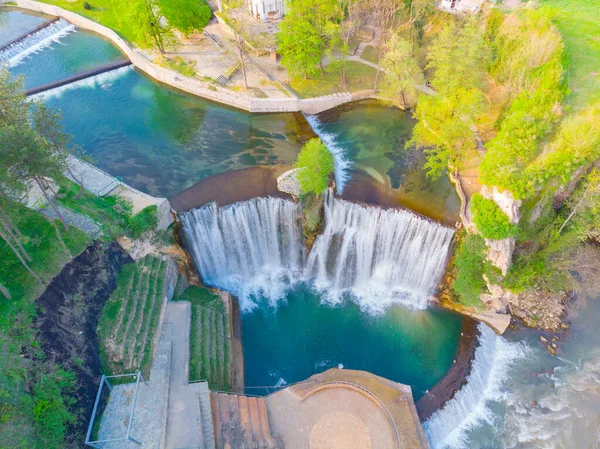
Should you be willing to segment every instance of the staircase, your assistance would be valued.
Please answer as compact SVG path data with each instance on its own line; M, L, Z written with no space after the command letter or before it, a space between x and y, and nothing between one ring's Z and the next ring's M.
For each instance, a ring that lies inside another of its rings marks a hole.
M198 425L200 437L200 441L202 441L204 449L215 449L215 439L211 406L210 393L207 382L202 382L198 384L197 400L198 398Z
M210 393L215 433L216 449L234 448L239 449L283 449L282 445L271 435L267 410L264 398L250 397L241 395L218 393Z

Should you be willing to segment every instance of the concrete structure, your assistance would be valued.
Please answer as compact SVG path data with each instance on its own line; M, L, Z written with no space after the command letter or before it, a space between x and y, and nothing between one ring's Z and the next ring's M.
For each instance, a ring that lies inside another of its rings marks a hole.
M285 13L285 0L248 0L249 12L255 18L263 21L281 19Z
M304 381L262 398L231 394L211 393L215 426L215 440L217 449L226 448L250 448L259 447L267 449L293 448L320 449L410 449L428 448L428 444L421 426L413 400L410 387L362 371L331 369L323 373L315 375Z
M478 12L483 4L485 0L441 0L440 8L449 12Z

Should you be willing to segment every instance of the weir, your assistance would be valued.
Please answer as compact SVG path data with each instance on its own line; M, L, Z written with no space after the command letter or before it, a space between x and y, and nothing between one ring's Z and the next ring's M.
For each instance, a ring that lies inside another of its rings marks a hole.
M86 78L80 79L66 84L59 82L59 87L51 87L37 93L32 92L38 89L37 88L29 90L27 93L30 98L35 98L39 97L46 98L59 96L65 91L88 87L89 88L94 88L99 86L104 87L109 87L112 83L114 81L125 75L128 71L132 70L131 64L123 64L121 67L96 74L91 75Z
M306 276L313 279L317 287L327 291L332 302L339 302L344 294L352 294L362 307L380 313L395 302L411 308L422 309L426 307L429 298L443 274L447 259L449 246L453 236L453 230L423 218L406 210L396 209L382 209L372 206L363 206L338 199L328 192L325 203L325 230L317 238L307 262Z
M56 17L56 18L51 19L44 22L39 25L32 30L28 31L27 33L11 41L0 47L0 53L12 46L22 41L31 35L49 26L61 18Z
M0 63L6 63L9 67L13 67L23 60L27 56L57 41L62 37L75 30L75 26L71 24L67 21L61 18L46 25L38 28L29 34L0 49Z
M203 280L209 284L229 291L240 298L242 308L252 307L249 296L261 294L274 301L283 298L288 287L299 280L304 258L299 225L300 209L296 203L278 198L256 198L251 200L220 208L214 203L182 214L181 218L190 249Z
M338 302L347 294L355 298L362 308L379 313L396 302L415 309L423 309L443 273L453 230L404 210L383 210L376 207L367 207L334 198L333 194L327 194L325 208L325 230L318 237L305 264L299 224L300 214L299 206L292 202L276 198L260 198L219 208L214 203L182 214L183 227L192 253L204 281L214 286L228 290L241 297L244 308L251 306L250 295L261 294L274 301L284 297L290 286L301 280L313 282L317 289L326 290L330 302Z
M489 421L491 413L488 407L488 402L500 400L502 396L502 385L506 378L508 369L514 362L525 357L526 351L524 344L509 342L498 335L485 324L481 323L477 326L480 334L479 345L476 349L472 367L466 383L442 409L434 413L423 425L426 434L432 448L458 448L467 447L467 442L466 432L482 421Z
M345 156L345 149L337 144L335 135L325 131L322 124L316 115L305 115L306 119L312 128L314 132L325 144L334 158L334 171L337 191L341 194L343 191L346 184L350 179L350 171L352 164Z
M124 67L131 65L130 60L121 60L119 61L113 62L97 68L77 74L67 78L49 83L27 90L25 95L29 96L54 89L64 86L102 74Z

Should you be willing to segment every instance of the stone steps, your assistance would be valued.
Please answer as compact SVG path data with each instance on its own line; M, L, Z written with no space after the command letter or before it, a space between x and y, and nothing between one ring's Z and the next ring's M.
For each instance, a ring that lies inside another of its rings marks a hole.
M218 393L211 393L211 397L213 408L215 431L216 436L215 441L217 449L233 448L246 449L280 449L280 446L271 435L267 409L264 398L250 397L241 395Z

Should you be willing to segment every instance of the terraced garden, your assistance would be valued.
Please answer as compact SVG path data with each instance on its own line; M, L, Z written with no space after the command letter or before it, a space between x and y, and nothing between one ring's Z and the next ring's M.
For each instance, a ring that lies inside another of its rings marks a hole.
M189 300L192 304L192 316L190 342L190 369L189 376L190 380L207 380L211 390L229 391L231 384L232 370L231 339L228 312L219 296L208 289L191 285L183 293L179 300Z
M117 374L133 372L141 369L145 377L149 378L155 338L164 304L166 271L168 267L167 261L153 256L147 256L143 259L124 267L119 274L116 288L102 311L97 329L100 353L103 369L106 374Z

